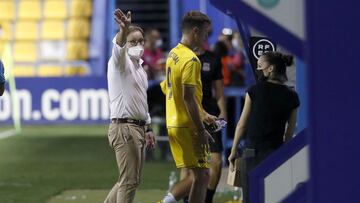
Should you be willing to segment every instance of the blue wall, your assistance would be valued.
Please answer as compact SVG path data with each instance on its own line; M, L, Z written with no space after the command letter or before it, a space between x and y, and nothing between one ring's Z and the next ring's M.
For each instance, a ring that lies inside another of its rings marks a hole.
M108 24L114 21L109 22L107 13L111 7L114 2L114 0L105 1L101 0L93 0L93 10L91 30L89 54L90 58L91 71L93 76L100 76L105 75L106 71L106 63L108 55L107 54L107 35L111 28L109 28ZM113 13L113 11L110 12Z
M301 105L300 110L298 111L297 128L297 132L299 132L303 130L307 127L308 127L308 119L309 115L308 108L308 82L307 77L308 79L306 64L301 59L297 58L296 61L296 90L299 96Z
M360 121L359 117L360 113L359 74L360 61L357 53L360 46L360 30L355 26L360 18L359 5L358 1L322 1L306 0L307 34L307 56L309 87L309 127L311 160L310 203L359 202L360 184L359 178L360 166L358 157L360 153L360 135L359 131Z

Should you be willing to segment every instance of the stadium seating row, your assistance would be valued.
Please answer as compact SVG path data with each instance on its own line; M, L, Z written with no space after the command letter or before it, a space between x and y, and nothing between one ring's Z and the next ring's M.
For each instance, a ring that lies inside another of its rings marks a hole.
M71 39L88 38L90 34L90 24L89 19L85 18L72 18L66 21L60 20L44 20L40 23L39 21L27 20L20 20L16 21L15 27L11 21L4 21L0 22L0 24L3 29L3 34L1 39L8 41L15 39L16 40L35 40L39 39L48 40L62 40L66 38Z
M55 76L85 75L89 73L89 58L88 49L92 11L92 0L0 0L0 25L2 29L2 33L0 37L0 54L6 48L11 47L14 64L12 72L18 77L29 77L38 76L42 77Z
M32 77L36 76L41 77L53 77L66 76L81 75L85 75L89 73L89 71L87 67L83 66L60 66L56 64L44 64L36 66L35 64L18 64L13 67L13 74L17 76L18 77Z
M90 0L34 0L21 0L17 1L9 0L0 0L0 20L5 20L12 21L17 18L19 19L38 20L42 18L49 19L65 19L71 17L90 17L92 13L92 1Z
M88 42L85 40L70 40L68 41L43 41L39 42L29 41L17 41L14 43L12 48L13 52L13 58L15 62L26 62L47 61L61 61L66 60L70 61L79 60L88 60ZM1 46L5 46L0 41Z

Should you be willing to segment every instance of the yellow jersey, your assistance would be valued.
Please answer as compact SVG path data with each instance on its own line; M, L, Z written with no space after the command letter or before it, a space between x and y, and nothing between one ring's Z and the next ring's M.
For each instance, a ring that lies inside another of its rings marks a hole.
M191 49L180 43L176 47L171 50L168 56L166 63L166 80L161 83L162 89L166 96L166 119L167 127L185 127L194 128L195 126L186 108L183 98L183 85L187 85L195 87L195 96L198 107L200 111L200 117L203 118L203 109L201 105L202 97L201 69L201 65L200 61L196 55Z

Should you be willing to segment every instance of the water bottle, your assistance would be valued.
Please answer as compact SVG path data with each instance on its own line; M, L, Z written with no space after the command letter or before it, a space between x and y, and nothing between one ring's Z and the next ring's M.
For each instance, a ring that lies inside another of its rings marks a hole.
M239 187L234 187L233 196L233 200L236 201L240 199L240 191Z
M240 203L242 202L240 197L242 197L241 192L241 188L237 187L235 187L232 189L229 188L227 195L228 194L232 195L232 199L225 202L228 203Z
M175 173L175 171L171 171L169 178L169 192L173 186L174 186L177 181L176 171Z

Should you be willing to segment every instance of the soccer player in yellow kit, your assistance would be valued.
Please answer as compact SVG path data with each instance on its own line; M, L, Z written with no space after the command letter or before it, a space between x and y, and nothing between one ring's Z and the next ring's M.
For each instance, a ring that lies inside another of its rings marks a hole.
M201 63L193 51L200 47L207 38L208 28L211 24L210 19L204 14L198 11L191 11L184 15L182 23L182 36L181 43L171 50L168 56L166 64L166 79L162 84L162 88L165 92L166 96L166 120L171 150L175 161L178 168L186 168L191 171L192 177L187 177L177 183L162 201L164 203L173 203L189 194L189 203L195 203L204 202L207 187L209 179L209 151L208 140L211 136L204 128L203 121L209 122L213 122L215 117L209 115L204 112L201 104L202 98L201 67Z

